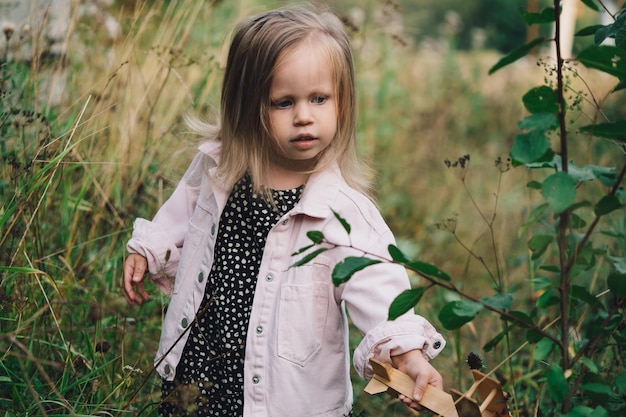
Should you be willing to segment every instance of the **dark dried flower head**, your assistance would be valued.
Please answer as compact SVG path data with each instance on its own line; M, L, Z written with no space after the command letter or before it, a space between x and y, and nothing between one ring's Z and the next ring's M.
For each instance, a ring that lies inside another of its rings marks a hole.
M470 156L471 155L467 154L460 157L453 161L445 158L444 163L447 168L455 168L460 167L461 171L461 179L464 180L466 174L469 167Z
M459 214L457 211L450 216L435 223L435 226L438 230L445 231L455 234L457 223L457 221Z
M2 30L4 34L7 41L10 40L13 35L15 31L15 25L9 22L5 22L2 26Z
M111 348L111 346L109 342L104 340L96 343L95 347L95 351L99 353L104 353L108 352Z
M484 366L483 362L479 355L473 352L470 352L467 357L466 361L470 368L470 369L475 370L479 370L483 368Z
M512 164L511 158L507 156L507 157L503 158L501 157L497 157L495 161L495 165L501 173L508 172L511 168L511 162Z

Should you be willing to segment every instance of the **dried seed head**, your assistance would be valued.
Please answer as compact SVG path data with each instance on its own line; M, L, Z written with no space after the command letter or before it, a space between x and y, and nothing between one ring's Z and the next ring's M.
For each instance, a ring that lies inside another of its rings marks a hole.
M2 30L7 41L8 42L11 38L13 35L15 31L15 27L13 23L9 22L4 22L2 26Z
M450 216L446 218L435 223L435 226L438 230L450 232L450 233L454 234L456 230L457 222L457 221L459 214L457 211Z
M498 157L496 158L495 163L496 168L502 173L509 171L511 168L511 158L507 156L506 158Z
M479 355L473 352L470 352L467 357L466 361L470 368L470 369L475 370L479 370L483 368L484 366L483 362Z
M453 161L448 160L450 159L445 159L444 162L447 168L454 168L461 167L461 180L464 181L467 171L469 168L470 155L467 154L460 157Z

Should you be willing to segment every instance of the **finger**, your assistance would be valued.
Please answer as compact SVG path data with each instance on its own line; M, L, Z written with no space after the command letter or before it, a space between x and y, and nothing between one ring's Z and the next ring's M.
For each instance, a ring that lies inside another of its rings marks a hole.
M432 386L439 389L443 389L443 381L441 375L433 368L431 368L431 372L422 372L417 375L416 382L413 393L414 399L420 402L428 385Z
M423 373L419 373L417 376L416 381L413 392L413 398L417 401L421 401L422 398L427 385L428 385L429 379L428 375Z
M417 402L411 398L403 395L399 395L398 399L402 402L407 406L418 411L423 409L423 407Z
M136 287L137 291L141 296L143 299L144 300L149 300L149 297L144 287L143 282L139 282Z
M132 276L132 280L134 283L138 283L142 282L144 278L146 273L147 265L145 262L136 262L134 266L134 268Z
M122 290L127 301L130 305L141 304L142 300L134 291L134 287L141 283L142 275L137 282L135 278L136 270L136 265L131 258L129 261L126 265L124 272L123 286Z

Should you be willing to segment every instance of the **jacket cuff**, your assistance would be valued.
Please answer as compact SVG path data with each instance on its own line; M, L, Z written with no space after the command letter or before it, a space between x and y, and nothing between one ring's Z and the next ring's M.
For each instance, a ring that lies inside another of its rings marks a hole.
M150 277L161 291L167 296L171 296L173 290L175 277L180 257L180 250L174 244L169 241L168 236L159 226L152 222L141 218L137 218L134 223L134 227L131 239L127 243L126 248L129 253L135 253L144 256L148 263L148 270Z
M446 343L444 339L428 321L421 316L414 315L402 317L396 320L383 322L368 332L355 350L353 359L355 369L360 376L368 380L374 375L368 359L373 358L381 362L392 363L391 357L405 353L411 350L420 349L424 357L428 360L435 358L444 348Z

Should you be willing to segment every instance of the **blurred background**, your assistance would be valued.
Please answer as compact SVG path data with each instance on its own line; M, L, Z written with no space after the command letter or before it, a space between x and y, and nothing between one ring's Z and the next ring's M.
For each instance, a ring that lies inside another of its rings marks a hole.
M182 118L187 112L215 119L229 36L234 25L245 16L292 2L251 0L204 1L200 0L0 0L1 142L0 199L0 415L154 415L160 381L150 372L166 301L149 285L152 300L139 308L128 308L119 290L126 243L135 217L150 218L171 192L195 152L199 140L188 133ZM544 0L331 0L325 3L342 17L353 41L358 81L358 148L375 169L376 198L403 251L410 257L434 264L451 275L457 286L479 296L492 294L495 283L484 265L495 271L520 304L531 303L537 294L524 280L529 277L527 239L522 227L536 199L525 185L535 175L524 168L502 169L495 160L506 160L524 111L520 97L532 87L554 83L550 50L541 50L490 76L488 71L505 53L539 35L550 36L524 24L519 15L520 7L538 11L552 3ZM500 331L498 320L485 314L478 322L445 334L450 346L433 364L443 372L447 386L468 387L465 357L471 350L485 356L487 366L498 364L506 354L498 349L485 353L482 346ZM604 97L613 84L573 64L567 75L572 96L580 97L575 118L582 122L594 117L586 105L587 90L599 91L607 113L624 116L625 103ZM361 393L363 382L354 377L358 415L412 415L388 397L371 397ZM608 165L624 157L606 142L580 141L577 146L584 163L600 161ZM416 309L439 327L436 314L452 295L433 291ZM598 23L596 15L576 1L575 28ZM517 365L499 373L504 383L524 374L524 357ZM587 38L576 38L571 46L573 55L592 41ZM470 161L462 167L452 163L467 155Z

